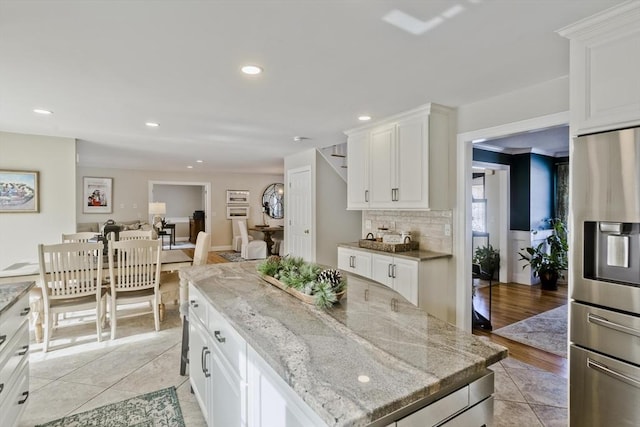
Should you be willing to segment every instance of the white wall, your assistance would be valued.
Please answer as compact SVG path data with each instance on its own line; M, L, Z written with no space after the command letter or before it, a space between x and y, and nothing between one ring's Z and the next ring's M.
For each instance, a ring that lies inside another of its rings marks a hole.
M250 190L250 217L248 221L249 226L262 223L261 201L263 192L267 186L273 183L282 183L284 179L283 175L273 174L235 174L229 173L219 174L155 171L143 171L120 169L108 169L78 168L77 194L81 194L82 176L91 176L114 177L113 187L114 212L110 214L82 214L82 208L78 207L78 222L98 222L102 223L111 218L117 221L129 221L138 219L149 221L148 208L148 181L197 182L211 182L211 197L212 209L205 221L205 229L213 235L211 245L214 250L231 249L232 232L231 221L226 218L226 190ZM275 225L282 224L282 220L270 220L270 224Z
M37 244L42 243L59 243L63 232L75 232L76 214L76 193L74 192L76 179L76 167L75 162L76 144L75 139L29 135L0 132L0 168L11 170L39 171L39 213L0 213L0 270L16 262L37 261Z

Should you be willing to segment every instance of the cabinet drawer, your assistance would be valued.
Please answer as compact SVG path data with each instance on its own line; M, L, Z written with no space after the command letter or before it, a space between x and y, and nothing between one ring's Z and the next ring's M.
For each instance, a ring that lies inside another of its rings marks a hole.
M28 330L28 326L25 322L0 354L0 402L7 395L8 389L19 366L28 359L29 339Z
M397 424L398 427L413 427L434 426L466 408L469 403L469 392L468 385L458 390L398 421Z
M0 399L0 426L15 426L26 405L29 395L28 365L25 361L20 369L17 379L7 392L7 394L4 399Z
M215 309L210 308L209 313L208 331L213 337L213 343L237 375L244 380L246 377L246 342Z
M23 322L27 322L29 311L28 294L21 298L10 308L0 316L0 353L5 349L15 333L20 327Z
M199 318L204 325L208 324L207 323L207 308L208 304L205 298L199 290L193 285L189 283L189 309L191 314Z

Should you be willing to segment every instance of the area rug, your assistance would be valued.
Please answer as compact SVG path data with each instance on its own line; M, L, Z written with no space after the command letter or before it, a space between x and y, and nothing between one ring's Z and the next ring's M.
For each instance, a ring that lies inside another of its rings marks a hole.
M228 261L233 262L240 262L247 261L239 255L241 254L237 252L222 252L217 255L219 255L224 258Z
M191 249L195 248L195 244L194 244L189 241L178 241L173 244L169 245L168 239L166 239L163 243L163 250L172 250Z
M567 323L568 305L564 305L559 307L493 331L493 334L495 334L566 358L567 356Z
M107 405L85 412L64 417L35 427L65 427L88 426L111 427L185 427L184 421L178 400L175 387L171 387L138 396L119 402Z

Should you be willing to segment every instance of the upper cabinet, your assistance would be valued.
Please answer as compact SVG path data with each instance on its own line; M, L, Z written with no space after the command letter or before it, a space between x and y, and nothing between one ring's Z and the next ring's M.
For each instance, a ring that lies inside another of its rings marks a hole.
M348 139L348 209L450 209L449 192L450 175L454 169L451 162L456 160L449 154L455 143L455 110L435 104L428 104L414 110L400 114L368 126L346 132Z
M639 125L640 121L640 27L640 1L627 2L569 26L559 31L561 35L570 39L570 91L571 131L573 135L579 135Z

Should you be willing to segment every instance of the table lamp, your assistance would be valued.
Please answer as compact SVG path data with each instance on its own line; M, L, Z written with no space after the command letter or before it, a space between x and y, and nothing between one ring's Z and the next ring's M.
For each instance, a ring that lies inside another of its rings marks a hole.
M153 215L152 223L155 228L159 231L163 228L164 224L164 220L161 216L166 214L166 203L162 202L150 202L149 205L149 215Z

